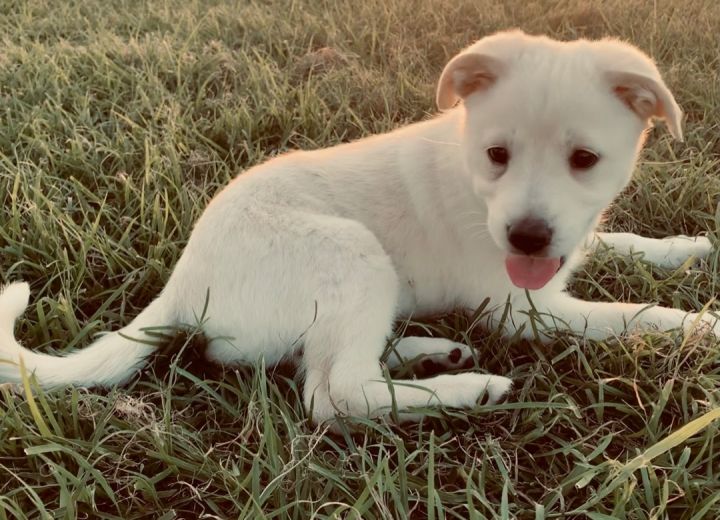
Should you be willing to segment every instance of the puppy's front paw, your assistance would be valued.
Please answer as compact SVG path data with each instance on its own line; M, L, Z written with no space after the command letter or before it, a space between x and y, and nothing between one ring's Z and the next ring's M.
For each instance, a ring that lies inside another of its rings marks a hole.
M479 402L492 405L502 400L512 387L512 380L502 376L472 373L461 374L437 377L444 379L449 386L443 390L446 395L439 396L443 404L460 408L472 408Z
M683 329L686 334L712 334L715 338L720 338L720 318L707 311L702 313L689 313L687 314L683 323Z
M713 250L711 241L706 237L702 236L694 237L689 237L682 234L677 236L667 237L661 240L667 247L663 254L654 259L650 259L651 262L666 268L677 268L683 265L688 259L693 258L700 260L707 258Z
M511 379L501 376L492 376L492 379L487 388L488 400L488 404L496 404L506 397L512 388L513 382Z

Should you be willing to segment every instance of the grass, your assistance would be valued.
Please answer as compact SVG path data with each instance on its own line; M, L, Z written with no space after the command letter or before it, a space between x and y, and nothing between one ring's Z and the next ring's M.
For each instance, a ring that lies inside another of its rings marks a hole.
M661 128L653 132L634 181L607 214L606 228L650 235L707 233L717 239L720 159L720 5L710 0L648 2L611 0L593 5L574 0L492 2L485 0L415 0L115 1L0 1L0 29L0 212L0 271L2 280L31 280L34 299L17 332L26 344L49 352L84 346L95 333L127 323L162 287L204 205L236 173L287 149L327 146L423 119L433 112L433 85L446 59L474 39L495 30L514 26L563 38L611 34L630 40L656 57L686 114L686 143L673 143ZM190 334L173 344L187 355L157 364L129 386L101 393L77 388L50 393L0 386L0 518L385 518L465 518L711 519L720 517L720 424L711 420L720 405L720 350L713 340L650 332L600 343L562 335L550 344L505 341L494 331L479 331L472 318L460 311L423 323L399 324L415 332L473 342L479 368L512 376L517 384L510 403L466 411L432 411L420 425L400 426L365 421L341 434L327 434L307 422L291 371L253 367L223 371L197 362L202 342ZM719 293L718 255L697 267L668 271L607 252L594 257L573 281L573 293L590 299L657 302L697 310Z

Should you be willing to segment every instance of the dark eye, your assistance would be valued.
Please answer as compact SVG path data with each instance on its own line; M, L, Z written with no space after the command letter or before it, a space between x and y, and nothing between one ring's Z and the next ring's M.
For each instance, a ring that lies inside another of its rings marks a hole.
M510 158L509 152L506 148L498 146L494 146L487 149L487 154L489 158L494 164L499 165L506 165Z
M596 154L588 150L582 149L575 149L569 158L569 163L572 168L578 170L586 170L591 168L599 161L600 157Z

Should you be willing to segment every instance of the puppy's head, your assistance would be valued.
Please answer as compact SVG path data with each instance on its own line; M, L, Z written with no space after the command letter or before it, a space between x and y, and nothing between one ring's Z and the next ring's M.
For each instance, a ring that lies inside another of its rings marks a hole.
M605 208L629 181L639 151L652 118L664 119L673 137L681 139L681 112L651 59L632 46L615 40L560 42L543 37L532 37L519 32L507 32L484 38L452 59L442 73L437 94L439 109L449 109L462 99L465 115L461 146L465 165L475 193L488 206L488 231L497 245L506 255L506 266L509 277L517 287L539 289L550 281L568 256L579 247Z

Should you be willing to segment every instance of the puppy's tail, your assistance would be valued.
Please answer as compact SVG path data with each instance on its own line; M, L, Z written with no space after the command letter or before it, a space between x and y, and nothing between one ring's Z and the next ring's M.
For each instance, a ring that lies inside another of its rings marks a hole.
M49 355L31 351L21 346L14 337L14 323L28 304L30 292L28 283L14 283L7 286L0 294L0 382L20 382L22 378L20 364L21 357L28 375L34 374L40 385L45 388L73 385L86 386L111 386L125 382L143 365L146 359L156 348L152 343L157 343L157 338L142 329L173 325L173 317L162 297L155 300L128 325L118 331L106 334L86 348L61 356Z

